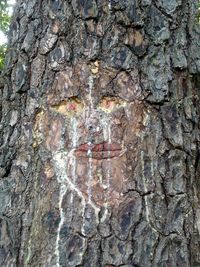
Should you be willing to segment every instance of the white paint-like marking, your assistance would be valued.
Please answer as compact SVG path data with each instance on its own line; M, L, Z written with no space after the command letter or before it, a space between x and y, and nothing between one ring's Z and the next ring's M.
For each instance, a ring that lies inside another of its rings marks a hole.
M65 214L63 210L62 205L63 199L67 191L68 186L69 188L72 192L76 192L81 199L82 201L83 208L85 209L85 201L84 197L82 193L69 178L67 172L68 168L67 167L67 163L72 157L73 150L69 153L67 153L63 151L59 151L53 154L53 160L54 162L57 175L57 180L60 185L59 203L60 221L57 232L56 245L55 249L56 259L56 267L60 267L60 253L59 249L60 235L61 230L65 220Z
M95 213L96 225L100 224L99 223L99 216L100 208L99 208L93 203L92 198L92 183L93 179L92 172L93 167L92 166L92 153L91 149L88 149L87 154L89 158L88 163L88 176L87 187L88 203L93 209ZM85 235L84 227L85 229L85 219L84 217L82 231ZM92 144L89 141L88 145Z
M88 201L91 202L92 192L92 156L91 158L92 154L91 150L88 150L89 161L88 164L88 187L87 185L88 190L87 195L88 193Z
M92 146L92 142L90 140L91 135L90 137L89 135L89 140L87 144L88 144L89 148L87 152L87 155L89 159L88 162L88 176L87 187L88 203L94 210L96 219L96 223L98 226L99 220L99 215L100 209L93 203L92 198L92 185L93 179L92 172L93 168L92 163L92 151L90 147ZM89 83L88 81L89 87L89 107L86 111L86 125L88 128L92 125L89 124L91 123L90 119L93 117L95 117L95 112L92 94L92 90L94 85L94 77L92 74L89 78ZM84 228L85 222L84 220L83 227L83 231L84 233Z
M92 143L90 140L90 135L88 139L89 139L88 143L89 148L87 152L87 155L89 159L88 162L88 174L87 187L87 191L88 201L87 199L85 203L84 201L84 206L82 212L83 222L82 231L84 235L85 220L85 216L86 203L88 203L93 209L95 213L96 222L97 226L99 222L99 216L100 208L97 207L92 200L92 187L93 179L92 172L93 168L92 163ZM90 99L89 107L86 111L86 126L89 127L91 126L91 117L95 117L95 111L93 106L92 97L93 78L91 75L89 83L89 101Z
M111 175L111 164L110 155L110 151L108 148L108 156L107 163L108 169L106 182L106 186L103 188L106 188L105 201L105 205L104 203L105 210L103 215L101 219L101 220L103 223L106 219L107 218L109 205L108 204L110 195L110 191ZM103 128L104 140L107 140L108 144L111 145L111 121L109 117L109 119L104 117L103 120Z
M67 166L67 169L71 170L72 174L71 172L72 179L74 186L76 186L77 180L76 168L77 168L76 156L72 153L71 157L70 157L71 168L69 168L70 166ZM77 122L76 118L74 118L71 120L72 128L72 142L73 152L76 148L77 144ZM73 208L74 196L74 192L75 191L71 192L70 203L71 208L70 211L70 221L72 218Z
M91 74L91 76L89 76L89 83L88 81L89 87L89 94L90 108L92 112L94 108L93 104L92 91L94 83L94 78Z
M141 165L142 169L142 178L144 190L145 191L144 193L148 192L147 191L147 187L146 180L144 173L144 153L145 152L141 151L141 163L142 167ZM149 214L150 214L148 204L148 200L146 194L144 197L145 201L146 217L148 223L150 223Z
M107 180L108 190L108 194L110 193L110 189L111 175L111 164L110 153L111 137L111 122L109 122L108 126L107 124L108 134L108 145L109 143L108 158L107 160L108 164L108 176Z
M54 157L54 161L56 165L56 167L55 165L57 172L60 168L60 171L56 173L58 173L57 179L59 184L60 184L59 201L59 206L60 220L59 225L57 230L56 245L55 249L56 259L56 267L60 267L60 252L59 247L60 237L60 233L65 220L65 215L62 206L63 199L67 191L67 187L64 180L65 174L64 176L65 172L64 170L66 166L62 164L59 168L59 162L62 163L58 158Z
M60 252L59 247L60 237L60 233L65 220L65 214L63 210L62 205L63 199L67 191L67 189L66 185L62 184L60 186L59 203L60 220L57 232L56 245L55 251L56 253L56 267L60 267Z
M157 233L158 231L153 227L151 222L150 219L150 214L148 200L148 196L146 195L144 196L145 204L146 214L146 218L147 222L153 231ZM144 189L145 192L143 193L147 193L147 188L146 179L144 173L144 153L145 152L141 151L141 163L142 167L141 165L142 169L142 178Z
M112 7L111 3L111 0L108 0L108 7L110 11Z
M108 129L107 128L110 122L110 119L108 118L108 114L102 113L103 117L102 116L102 120L101 124L102 122L103 134L104 140L108 140L109 136L108 138Z
M81 199L84 199L84 197L82 193L73 183L68 177L66 167L66 163L68 159L71 154L70 152L67 156L65 152L56 152L53 156L54 161L56 165L57 173L60 175L58 176L62 176L62 179L59 179L59 183L60 181L66 183L67 183L70 189L76 192Z
M90 159L92 157L92 153L91 149L88 149L87 154L87 155ZM89 146L89 143L88 144ZM92 169L92 166L91 167Z
M25 72L27 68L25 64L22 65L24 70Z

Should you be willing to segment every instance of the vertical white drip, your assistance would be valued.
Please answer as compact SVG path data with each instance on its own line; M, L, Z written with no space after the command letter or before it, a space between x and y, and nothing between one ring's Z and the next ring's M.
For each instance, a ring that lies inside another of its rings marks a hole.
M69 182L70 181L68 177L69 165L71 164L72 168L72 172L73 186L68 183L68 186L72 189L70 202L71 206L73 204L74 190L75 185L76 181L76 159L73 153L68 153L61 151L59 151L53 155L53 158L57 175L57 180L60 186L59 199L59 206L60 220L57 231L56 244L55 250L56 260L56 267L60 267L60 252L59 248L60 238L60 233L63 225L65 221L65 213L62 207L63 200L65 195L67 192L67 182ZM76 119L72 119L72 142L73 148L76 147L77 139L77 123ZM71 214L70 215L70 219L72 216L72 206L70 209Z
M86 126L89 127L89 123L91 115L93 115L94 111L94 108L92 96L92 90L94 83L94 78L91 74L91 76L89 76L88 87L89 85L89 104L85 111L85 118Z
M98 220L99 214L100 209L93 203L92 198L92 187L93 177L92 172L93 168L92 163L92 153L91 149L88 149L87 154L89 158L88 163L88 173L87 190L88 200L88 204L94 209L96 221L96 224L98 224ZM91 144L89 141L88 143L89 147Z
M109 206L108 204L110 195L110 191L111 173L111 166L110 155L110 151L108 148L108 157L107 161L108 171L106 175L106 186L105 203L105 210L103 215L101 219L102 222L106 220L108 214L108 210ZM105 139L108 143L109 146L111 143L111 120L105 116L104 115L102 123L103 127L104 141Z
M60 187L59 200L59 204L60 220L59 225L57 230L56 245L55 253L56 255L56 267L60 267L60 262L59 264L60 258L60 252L59 247L60 235L61 229L64 223L65 217L65 216L62 206L63 199L66 193L67 189L66 185L61 183Z
M95 213L96 224L98 225L99 221L99 213L100 209L93 203L92 198L92 177L93 179L92 172L92 152L89 148L87 154L89 158L88 165L88 176L87 187L88 203L93 209ZM82 229L82 233L85 234L84 227L85 229L85 217L84 215L83 218L83 222ZM85 205L83 213L83 216L85 213L85 211L86 205Z
M108 140L108 128L107 128L110 122L109 118L108 120L107 114L103 114L105 113L101 114L103 115L102 122L103 133L104 141L107 140Z
M148 197L146 194L144 197L145 204L146 214L146 218L147 222L151 228L154 232L158 232L157 231L152 225L150 218L150 213L149 208ZM147 189L146 178L144 172L144 167L145 169L144 162L144 151L141 151L141 162L142 174L142 178L144 190L144 193L147 193Z
M90 141L90 137L89 135L89 139L88 146L89 148L87 152L87 156L89 157L88 166L88 175L87 188L88 202L91 203L92 191L91 192L92 176L92 152L90 146L92 145ZM89 123L90 117L92 114L93 116L94 105L93 107L92 91L94 83L94 78L92 74L90 77L89 75L89 83L88 81L89 87L89 111L86 118L86 124L89 129L90 125L90 121Z
M76 118L72 118L71 120L72 128L72 148L73 152L76 148L77 144L77 122ZM76 187L77 177L76 170L77 166L76 157L72 152L71 159L71 173L72 181L75 187ZM72 208L74 199L74 192L75 191L71 192L70 203L71 207L70 211L71 210L70 218L72 218L72 214L73 210Z
M88 136L88 149L87 153L88 159L88 170L87 177L88 175L87 184L87 191L88 203L93 209L95 213L96 223L97 225L99 222L99 212L100 210L95 204L92 200L92 190L93 176L92 172L93 172L92 153L92 144L90 140L91 140L91 136ZM92 118L95 117L95 112L92 94L92 90L94 85L94 77L92 74L89 78L88 84L89 86L89 106L86 111L86 125L88 128L89 129L91 121ZM84 234L85 218L85 216L83 219L83 225L82 230Z
M91 76L89 76L89 83L88 81L89 87L89 96L90 106L89 106L91 111L93 111L94 107L93 105L92 92L93 87L94 83L94 78L91 74Z
M141 162L142 174L142 178L144 190L144 194L145 193L147 192L147 188L146 179L144 173L144 153L145 152L141 151ZM150 222L149 217L149 213L148 200L146 194L144 197L145 203L146 215L146 219L149 224Z
M110 11L112 7L111 3L111 0L108 0L108 7Z
M92 185L92 158L89 154L88 169L88 181L87 190L88 198L88 202L91 203L92 191L91 187ZM91 153L91 150L88 150L88 154Z
M55 165L56 172L58 173L57 180L60 186L59 193L59 206L60 220L59 225L57 230L56 245L55 249L56 259L56 267L60 267L60 252L59 247L60 237L60 233L65 220L65 215L64 211L62 207L63 200L65 195L67 191L67 187L65 183L66 169L65 171L66 166L62 164L60 165L61 162L63 162L54 155L53 157ZM59 164L56 163L58 163L57 160L59 161ZM67 155L66 158L68 158Z
M90 124L90 116L92 115L93 109L92 91L93 85L93 75L89 76L88 87L89 85L89 105L86 110L85 113L85 120L86 126L89 130ZM92 153L91 149L88 149L87 154L87 155L89 158L88 171L87 176L87 191L88 201L87 201L88 203L90 198L91 200L91 183L90 185L92 178L92 162L90 161L91 159ZM82 229L82 233L85 234L85 230L84 232L85 226L85 218L86 202L85 205L82 216L83 220ZM89 148L91 144L89 140L88 144Z
M61 229L64 223L65 219L65 213L62 207L62 204L63 200L68 188L68 186L71 191L75 191L77 194L81 199L84 211L85 211L85 199L83 194L75 185L68 176L68 172L67 165L72 158L72 150L69 154L63 151L59 151L53 154L53 160L54 162L57 175L57 180L60 185L59 204L60 217L60 221L57 232L56 245L55 249L56 259L56 267L60 267L59 260L60 262L60 254L59 249L60 235Z
M110 191L111 175L111 166L110 153L111 137L111 122L110 120L107 127L108 131L108 146L109 144L108 157L107 161L108 163L108 169L107 182L107 186L108 188L107 187L108 198L110 195Z

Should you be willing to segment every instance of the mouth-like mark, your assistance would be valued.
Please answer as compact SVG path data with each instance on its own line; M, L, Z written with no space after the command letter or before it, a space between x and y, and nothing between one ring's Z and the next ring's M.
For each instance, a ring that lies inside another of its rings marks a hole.
M75 151L75 155L78 157L84 157L98 159L107 159L111 158L118 157L120 156L122 152L122 148L120 144L114 143L102 142L104 143L96 144L83 144L78 147Z

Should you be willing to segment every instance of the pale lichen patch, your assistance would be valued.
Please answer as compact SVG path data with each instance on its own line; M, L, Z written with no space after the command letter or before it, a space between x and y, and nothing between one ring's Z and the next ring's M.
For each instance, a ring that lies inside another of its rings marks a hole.
M92 74L96 75L99 71L99 63L100 62L96 61L92 64L91 69Z
M45 115L43 110L41 111L37 114L35 118L35 122L33 128L33 142L32 146L35 147L36 147L40 144L42 143L43 135L43 125L44 117Z

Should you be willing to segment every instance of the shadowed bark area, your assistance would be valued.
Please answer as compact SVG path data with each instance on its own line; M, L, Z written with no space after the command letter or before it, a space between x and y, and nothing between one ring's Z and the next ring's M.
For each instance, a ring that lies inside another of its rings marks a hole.
M10 46L8 50L4 75L4 88L0 88L1 105L0 114L0 266L61 267L109 267L113 266L136 267L191 267L200 266L200 200L199 125L200 108L199 103L200 40L198 40L200 31L197 19L198 1L164 0L129 0L125 1L111 0L57 0L30 0L22 1L18 0L10 30Z

